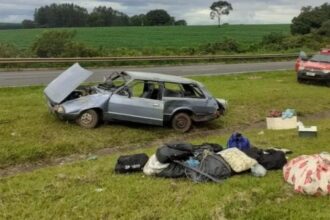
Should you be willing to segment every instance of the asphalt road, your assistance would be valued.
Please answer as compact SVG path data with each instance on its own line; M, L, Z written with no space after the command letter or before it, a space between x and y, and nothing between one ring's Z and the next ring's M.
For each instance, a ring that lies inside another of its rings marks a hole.
M103 80L104 76L116 71L130 70L148 72L164 73L165 74L182 76L203 75L222 75L238 73L268 71L292 69L294 68L294 64L293 60L288 62L277 62L255 63L229 64L204 64L192 65L149 67L117 67L111 68L91 69L95 73L88 80L94 82ZM59 75L63 70L36 70L34 71L1 72L0 73L0 87L26 86L37 85L46 85Z

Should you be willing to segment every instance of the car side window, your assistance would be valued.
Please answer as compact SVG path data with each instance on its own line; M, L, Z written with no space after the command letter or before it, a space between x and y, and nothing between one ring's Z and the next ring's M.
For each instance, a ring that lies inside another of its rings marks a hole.
M161 100L161 91L159 82L145 81L134 81L130 87L129 88L130 97L143 98L148 99Z
M183 84L184 93L184 97L191 98L205 98L205 95L204 94L198 86L191 84Z
M183 92L182 85L177 83L164 83L164 97L183 97Z
M165 83L164 86L164 97L173 97L192 98L205 98L205 96L204 94L198 86L191 84L187 84L169 83Z

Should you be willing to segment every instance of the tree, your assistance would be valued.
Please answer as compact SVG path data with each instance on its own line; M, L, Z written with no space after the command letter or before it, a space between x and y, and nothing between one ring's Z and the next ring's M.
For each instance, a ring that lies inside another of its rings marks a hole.
M142 14L138 15L135 15L130 18L130 24L133 26L144 26L146 22L146 15Z
M160 9L156 9L156 10L149 11L146 15L146 24L150 26L158 26L167 25L171 25L173 20L172 19L170 15L164 10Z
M187 26L187 22L184 20L179 20L175 21L175 26Z
M330 19L324 22L323 23L320 29L318 30L318 34L323 35L329 37L330 37Z
M36 26L34 21L25 19L25 20L22 21L22 26L23 28L28 29L35 28Z
M53 4L44 6L39 8L35 10L34 17L34 22L40 27L81 27L87 25L88 13L87 9L81 7L77 5L71 4Z
M233 9L231 4L226 1L216 1L218 2L214 2L210 7L211 11L210 15L211 19L215 19L216 17L218 20L218 24L220 28L221 25L221 16L224 15L229 15L230 11L234 10Z
M312 31L320 29L324 22L325 22L330 19L330 4L326 3L322 5L314 8L310 6L304 7L302 7L300 14L296 17L293 18L291 26L291 33L295 35L296 34L302 34L302 35L311 33Z
M129 24L129 17L125 14L116 10L115 10L110 7L100 6L95 8L94 8L92 12L89 16L88 22L89 26L95 27L96 26L128 26Z

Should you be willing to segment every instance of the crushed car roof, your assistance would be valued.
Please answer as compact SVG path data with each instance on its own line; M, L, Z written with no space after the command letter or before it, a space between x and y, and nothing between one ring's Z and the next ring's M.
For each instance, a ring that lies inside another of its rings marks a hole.
M196 81L189 79L177 76L163 74L155 73L142 72L128 71L124 71L124 73L125 73L134 79L143 80L157 81L164 82L180 83L189 84L193 83L196 84L201 84Z

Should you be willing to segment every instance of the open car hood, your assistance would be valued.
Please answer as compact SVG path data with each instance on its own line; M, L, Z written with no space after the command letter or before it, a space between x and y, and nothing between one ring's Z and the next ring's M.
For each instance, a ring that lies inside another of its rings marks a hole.
M93 73L83 68L77 63L76 63L60 75L49 84L44 91L45 94L51 102L58 104L62 102L65 98L69 96L69 94L73 91L82 83L90 77Z

